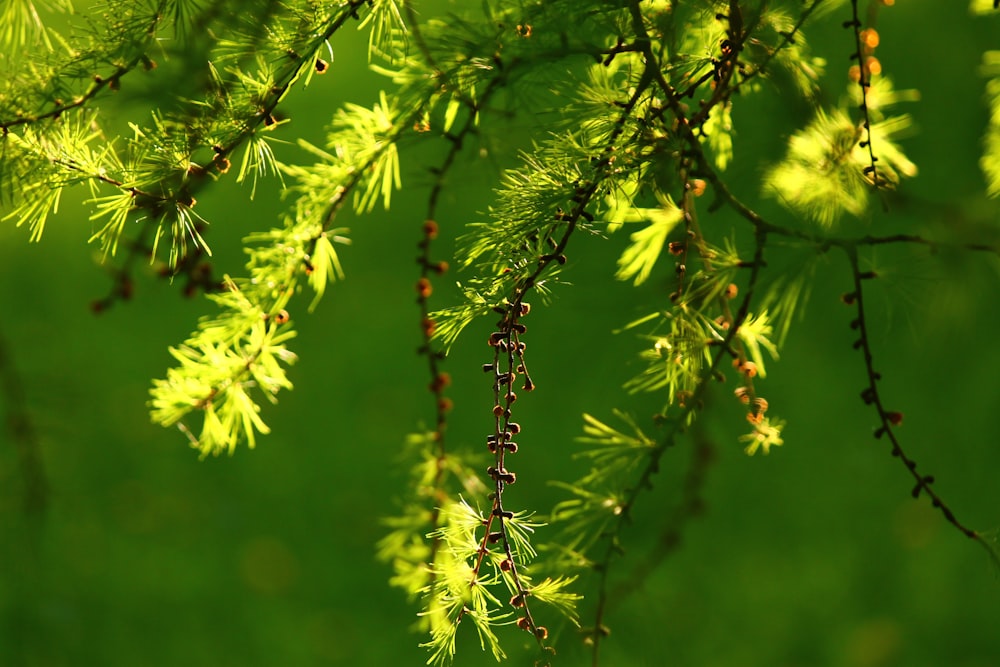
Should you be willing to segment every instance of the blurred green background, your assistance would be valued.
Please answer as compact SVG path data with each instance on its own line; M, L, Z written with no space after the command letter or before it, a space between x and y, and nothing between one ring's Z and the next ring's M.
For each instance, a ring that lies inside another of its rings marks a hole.
M385 532L378 519L396 511L406 478L398 463L405 435L433 417L414 299L415 255L426 204L426 159L443 148L404 152L404 188L389 211L344 220L354 244L341 252L348 280L333 286L314 315L301 298L290 309L300 334L291 347L301 358L290 374L296 388L263 414L273 431L252 451L200 461L181 433L150 425L145 406L149 384L172 363L166 347L181 342L210 304L148 274L139 275L134 299L96 317L87 306L112 286L87 241L92 227L78 201L66 201L39 244L28 244L26 230L0 226L0 337L25 393L25 411L38 437L49 503L42 517L26 517L21 506L25 481L9 431L0 431L0 665L33 667L124 666L420 665L427 659L411 629L417 610L387 584L389 568L374 560L374 544ZM1000 664L1000 581L984 550L951 528L926 501L910 499L911 477L871 433L877 416L857 398L866 378L847 323L855 315L836 298L851 287L845 258L833 253L819 261L811 303L760 387L775 414L789 420L784 448L749 459L736 441L744 416L722 389L704 426L716 454L703 491L707 512L687 527L682 545L634 594L613 607L604 665L935 666L989 667ZM864 258L884 275L868 294L884 398L904 413L903 444L963 522L980 530L1000 527L1000 409L996 258L885 248ZM545 481L567 475L584 410L608 421L617 406L644 418L659 406L657 397L627 398L621 390L642 342L611 330L657 307L666 297L670 266L641 290L613 281L614 261L628 239L575 236L565 277L551 307L532 310L527 341L537 392L517 403L524 432L512 502L544 511L562 496ZM919 130L904 146L922 171L902 192L997 224L997 206L981 201L982 182L976 164L987 115L976 70L982 50L999 47L996 20L972 19L962 3L902 2L880 13L878 57L898 88L920 88L922 100L909 106ZM364 34L337 34L333 68L280 107L292 121L280 130L282 161L305 160L294 138L320 143L332 112L345 101L371 105L384 82L367 71ZM807 109L770 92L737 101L736 159L728 175L735 191L781 223L790 215L756 194L762 167L782 155L785 138L808 120ZM482 155L471 146L452 177L441 208L438 256L446 259L465 223L482 219L500 166L512 163L512 149L542 135L547 120L522 109L505 130L509 148ZM241 273L241 237L276 224L283 206L277 182L263 182L254 200L229 178L199 196L217 272ZM482 449L493 395L479 368L487 358L486 321L472 327L446 363L456 407L447 433L452 446ZM689 442L665 455L663 475L629 528L622 574L639 564L677 497L676 484L691 452ZM845 89L850 35L839 26L850 10L843 9L806 33L829 64L824 84L832 101ZM886 217L876 212L871 221L843 221L841 232L935 231L959 224L957 216ZM458 665L489 665L470 627L463 628ZM581 645L565 629L557 665L590 664ZM518 651L525 636L513 628L505 637L514 664L531 664ZM451 276L436 281L435 306L450 304ZM723 229L740 223L722 212L702 223ZM775 249L772 263L795 262L802 256Z

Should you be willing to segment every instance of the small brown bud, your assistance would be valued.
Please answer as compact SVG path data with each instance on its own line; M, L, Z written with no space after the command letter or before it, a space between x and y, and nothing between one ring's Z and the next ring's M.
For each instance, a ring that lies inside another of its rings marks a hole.
M416 290L420 298L424 299L429 298L433 291L431 283L427 278L421 277L416 284Z
M423 230L426 237L433 240L437 237L439 228L437 223L433 220L426 220L423 225Z
M451 384L451 379L449 374L444 372L440 372L429 385L430 392L439 393Z

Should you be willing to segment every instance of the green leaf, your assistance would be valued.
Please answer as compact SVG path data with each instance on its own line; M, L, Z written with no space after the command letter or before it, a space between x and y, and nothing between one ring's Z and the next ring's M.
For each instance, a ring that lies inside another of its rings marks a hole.
M668 198L662 198L660 208L650 209L635 209L633 215L646 217L650 224L644 229L630 235L631 242L618 261L618 270L614 276L619 280L628 280L634 278L634 284L639 285L647 280L666 243L668 236L683 219L684 213Z
M313 312L325 291L327 283L344 278L344 273L339 258L331 240L331 234L334 241L341 243L349 243L349 239L336 233L347 231L341 229L322 233L317 239L309 256L311 270L309 274L309 284L315 293L315 296L309 307L309 312Z

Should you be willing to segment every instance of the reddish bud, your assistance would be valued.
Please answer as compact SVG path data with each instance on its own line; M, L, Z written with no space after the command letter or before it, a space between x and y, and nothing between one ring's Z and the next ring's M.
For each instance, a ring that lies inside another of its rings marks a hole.
M433 289L429 279L422 277L416 282L416 290L419 296L424 299L428 298L432 293Z
M450 385L451 381L450 374L442 372L438 374L430 384L429 387L433 393L439 393L448 386Z
M437 237L439 229L438 224L433 220L426 220L423 225L423 230L426 237L433 240Z

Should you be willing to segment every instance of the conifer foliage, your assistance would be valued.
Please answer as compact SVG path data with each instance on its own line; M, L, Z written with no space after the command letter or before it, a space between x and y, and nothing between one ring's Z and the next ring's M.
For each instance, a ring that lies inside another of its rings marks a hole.
M201 455L231 454L269 432L264 405L292 386L286 370L296 359L289 300L306 292L314 309L343 272L340 259L350 237L337 218L345 208L359 214L390 205L407 174L427 173L427 164L407 164L407 148L425 143L443 147L421 215L413 319L419 322L435 417L429 429L410 435L412 494L377 549L393 570L392 582L418 603L428 663L447 664L462 650L459 627L473 625L484 649L503 660L507 643L529 636L544 663L559 664L555 628L576 628L561 639L583 636L596 666L608 634L608 576L622 555L623 528L657 475L665 451L685 440L696 449L677 512L677 525L697 513L700 480L710 457L695 428L709 405L720 417L744 423L740 444L750 456L784 446L787 415L767 401L767 372L810 292L811 272L769 269L768 253L793 247L814 258L840 252L850 276L843 297L866 382L859 395L878 419L874 437L887 441L915 486L959 533L996 552L984 535L967 525L905 450L900 413L881 389L877 347L870 336L868 286L880 277L859 259L868 249L892 244L955 249L979 261L996 261L998 237L901 232L887 220L919 166L905 155L915 91L897 90L876 55L880 40L875 23L892 21L892 0L513 0L456 4L437 16L419 0L147 0L76 9L70 0L14 0L0 8L0 46L7 55L29 50L33 58L4 58L0 98L0 219L25 229L26 240L43 242L65 191L82 188L102 259L116 268L114 288L93 306L100 311L130 297L133 271L144 261L191 292L204 292L207 311L188 338L169 350L177 363L151 385L152 421L181 431ZM514 484L546 483L517 477L518 452L531 445L532 424L520 421L520 401L545 401L545 382L531 376L531 316L560 288L579 236L628 237L614 271L617 279L639 286L660 275L669 285L640 319L616 324L647 342L622 395L651 392L663 406L652 421L599 405L583 417L580 453L591 469L579 479L554 479L565 499L553 508L517 507L506 490ZM282 163L274 136L283 123L280 105L290 95L309 96L308 82L334 68L331 46L340 30L368 30L370 62L385 76L385 92L370 106L349 104L335 111L323 145L302 144L312 161ZM503 136L510 101L539 99L553 107L514 167L496 175L495 191L482 193L483 219L466 221L455 257L436 246L450 174L474 138ZM198 198L223 178L246 183L249 197L263 178L280 178L288 194L284 218L245 239L246 263L239 275L213 273L211 222L199 213ZM449 413L447 353L472 322L494 320L494 330L483 343L482 450L465 452L446 441ZM789 95L811 108L811 121L789 131L783 160L761 166L739 147L740 108L745 99ZM984 194L1000 195L1000 52L986 52L981 59L990 118L983 131ZM841 50L821 57L808 45L811 26L842 25ZM755 199L734 191L726 173L745 161L763 173ZM440 303L432 288L452 267L461 270L461 301ZM997 3L975 1L970 9L989 21ZM118 100L130 88L150 103L144 108ZM831 100L830 79L848 84Z

